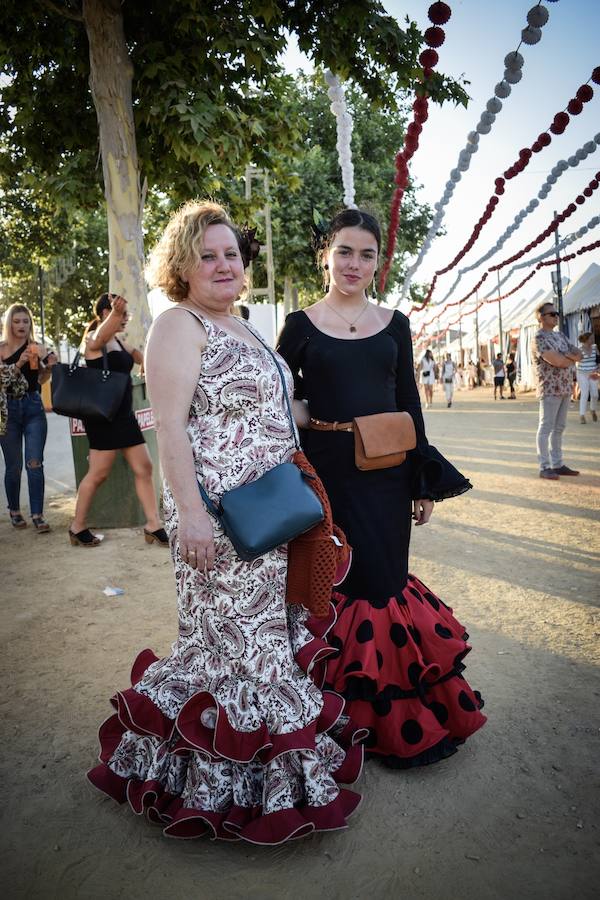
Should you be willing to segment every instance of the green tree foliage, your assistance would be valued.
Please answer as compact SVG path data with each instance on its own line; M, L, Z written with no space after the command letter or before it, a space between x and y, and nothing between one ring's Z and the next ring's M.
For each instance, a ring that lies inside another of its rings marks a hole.
M100 214L103 190L97 115L90 91L90 50L85 26L92 8L98 17L121 17L125 39L123 57L114 57L114 66L131 80L132 106L141 181L148 187L146 218L152 235L174 203L192 196L227 196L237 213L244 210L242 176L248 161L268 170L277 181L280 205L296 184L292 199L304 202L307 195L331 198L321 211L326 215L334 201L339 175L330 154L333 122L324 105L321 111L323 129L297 115L299 103L293 79L281 71L280 58L289 32L296 34L301 48L316 61L356 84L357 115L377 117L379 109L399 118L397 98L419 84L421 37L413 23L401 29L376 0L307 0L214 0L210 4L191 0L146 0L4 0L0 31L0 227L12 234L0 256L3 290L11 299L21 289L35 293L35 275L27 274L39 262L47 269L76 243L82 270L72 283L69 304L65 291L56 293L56 309L49 318L67 328L67 308L86 310L96 293L107 287L105 217ZM424 87L436 101L466 102L463 86L437 73ZM370 161L357 170L358 197L385 213L384 195L366 182ZM301 237L277 225L282 246L280 257L295 278L293 244ZM365 134L364 154L379 152L379 145ZM116 102L113 114L116 129L122 112ZM321 167L318 153L327 154L328 162ZM318 192L317 178L322 178L323 191ZM306 221L302 207L297 220Z

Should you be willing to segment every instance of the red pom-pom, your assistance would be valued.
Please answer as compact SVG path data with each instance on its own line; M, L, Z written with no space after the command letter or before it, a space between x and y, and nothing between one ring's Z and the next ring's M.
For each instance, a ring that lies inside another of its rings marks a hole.
M551 125L549 130L555 135L559 135L563 133L565 129L565 126L560 126L553 122Z
M588 186L589 187L584 188L583 193L587 198L591 197L593 193L593 189L592 188Z
M434 74L434 69L430 67L424 67L423 70L423 78L425 81L432 78Z
M505 182L504 178L500 177L499 177L495 179L495 185L498 186L503 186Z
M600 180L600 172L597 172L594 177L595 179Z
M590 181L589 186L592 190L596 190L598 187L600 183L600 179L596 178L595 178Z
M595 67L593 71L591 76L591 80L595 83L600 85L600 66L596 67Z
M563 111L558 113L554 117L553 122L560 127L563 127L563 130L566 127L569 121L569 115Z
M443 29L437 26L431 26L424 33L424 38L425 42L429 47L438 48L444 43L445 37L445 33Z
M582 195L578 195L576 198L576 204L581 205L584 203L585 203L585 197Z
M593 97L594 92L592 87L588 84L584 84L577 90L576 94L576 98L584 103L590 101Z
M422 131L422 125L415 121L413 121L408 125L407 130L407 134L415 137L419 135Z
M522 159L528 160L531 158L532 154L532 150L529 148L524 148L519 151L519 157Z
M532 149L533 153L538 153L542 150L542 146L537 139L532 145Z
M503 195L505 192L505 190L503 186L496 186L495 193L499 196Z
M546 147L550 145L551 141L551 136L547 132L543 132L538 136L538 140L542 147Z
M576 204L571 202L567 208L567 209L571 214L575 212L576 210Z
M449 5L443 2L435 2L429 7L428 14L429 20L436 25L442 25L449 21L451 17L451 9Z
M427 74L427 70L432 69L436 66L439 60L439 54L433 49L429 48L422 52L419 57L419 61L425 71L425 77L431 77Z
M580 114L583 108L583 103L580 99L576 98L572 98L569 102L567 107L568 112L572 115L576 115Z
M428 101L426 97L417 97L413 103L412 107L414 111L419 113L423 112L427 112L428 106Z

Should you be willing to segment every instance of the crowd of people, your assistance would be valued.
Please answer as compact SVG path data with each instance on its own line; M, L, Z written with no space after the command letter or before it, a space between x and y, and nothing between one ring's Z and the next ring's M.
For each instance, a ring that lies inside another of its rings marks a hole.
M150 257L146 277L173 302L153 323L144 355L124 339L128 316L125 297L102 294L84 336L84 363L129 375L134 364L143 364L155 419L162 473L165 525L160 522L152 480L152 464L132 408L131 382L112 421L84 420L90 449L88 472L79 485L69 539L76 546L90 548L100 543L86 522L93 498L120 450L131 468L145 517L144 540L171 548L180 628L169 655L161 658L146 650L133 662L132 686L115 693L115 712L100 728L101 762L87 774L94 787L161 825L169 837L212 837L272 845L316 831L343 828L361 798L353 789L365 755L392 769L412 768L445 759L485 723L482 697L464 678L469 635L446 602L409 570L410 528L426 526L438 501L461 496L473 486L427 439L418 387L431 407L435 383L442 384L448 409L453 405L454 389L482 383L479 363L455 364L449 352L438 366L430 349L415 366L408 318L369 299L381 254L381 226L369 212L347 208L334 218L318 243L317 260L326 286L319 302L288 315L273 352L236 304L244 292L245 270L257 251L255 244L216 203L193 201L175 213ZM6 463L5 487L12 526L25 528L19 497L24 443L32 523L39 533L50 530L43 517L45 416L39 388L50 376L57 356L36 341L29 309L16 303L5 317L0 369L2 379L0 440ZM299 467L324 505L325 548L316 541L302 565L314 567L326 607L318 606L309 587L301 603L288 603L291 570L302 536L246 557L234 543L222 513L224 499L291 461ZM588 395L596 422L598 358L592 334L582 334L580 351L555 330L557 312L547 303L538 312L540 323L534 350L540 394L540 422L537 439L541 478L579 474L565 465L560 448L575 363L581 390L584 423ZM515 356L494 358L494 398L504 399L505 381L515 397ZM331 567L332 543L347 549Z

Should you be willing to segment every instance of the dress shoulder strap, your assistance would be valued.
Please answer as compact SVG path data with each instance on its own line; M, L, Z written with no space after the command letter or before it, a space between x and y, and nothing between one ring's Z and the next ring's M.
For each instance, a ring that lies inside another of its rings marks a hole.
M202 324L206 331L209 339L212 337L216 330L215 324L207 317L196 311L178 304L169 309L164 312L169 313L173 310L182 310L192 315Z

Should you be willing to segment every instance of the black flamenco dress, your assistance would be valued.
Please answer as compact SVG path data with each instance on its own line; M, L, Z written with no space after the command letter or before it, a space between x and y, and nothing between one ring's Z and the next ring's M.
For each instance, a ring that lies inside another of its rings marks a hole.
M361 339L340 339L322 333L302 310L288 315L277 348L294 373L296 398L308 400L311 417L329 422L350 422L354 417L399 410L409 411L416 425L417 447L400 467L360 472L354 464L354 437L350 432L302 430L302 447L327 489L336 523L345 531L354 553L349 573L334 594L335 616L329 621L312 619L309 627L340 651L326 662L325 685L343 695L354 724L368 729L367 751L391 766L403 768L435 762L454 753L458 745L485 723L480 695L463 678L463 660L470 649L464 627L456 620L450 608L407 570L413 498L440 500L466 492L472 485L427 440L413 369L412 346L408 318L396 311L387 327L373 336Z
M101 450L116 450L130 447L145 443L144 438L132 408L132 384L129 380L120 405L115 416L111 421L98 418L83 420L89 443L90 449ZM121 372L129 375L134 365L134 358L117 339L120 349L107 352L109 371ZM95 359L86 360L86 365L91 368L103 369L103 358L99 357Z

